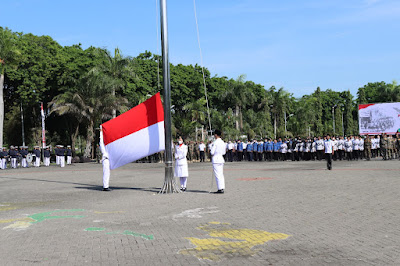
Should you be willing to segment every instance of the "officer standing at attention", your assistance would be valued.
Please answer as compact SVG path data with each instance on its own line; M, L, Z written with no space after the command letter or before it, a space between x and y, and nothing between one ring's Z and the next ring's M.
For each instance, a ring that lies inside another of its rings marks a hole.
M65 149L63 145L59 145L58 152L59 162L61 167L65 167Z
M324 150L324 143L322 139L321 141L321 137L318 137L318 140L316 140L317 156L317 158L319 161L322 160L322 154Z
M2 170L3 168L3 170L7 168L7 161L8 153L7 148L4 147L1 151L0 154L0 166Z
M327 168L328 170L332 170L332 157L334 153L333 147L333 143L331 139L330 140L330 135L327 135L326 138L327 139L324 143L325 152L325 156L327 161Z
M17 158L19 154L18 152L18 148L14 147L15 146L10 146L9 155L11 158L11 168L17 168Z
M68 145L66 151L67 161L67 165L71 165L72 161L72 152L71 145Z
M226 146L224 142L222 141L221 136L221 131L219 130L215 130L214 133L215 140L212 146L211 150L213 169L214 175L216 179L217 189L218 189L215 193L219 194L223 194L225 189L225 183L223 171L224 161L223 155L225 155L226 151Z
M50 155L51 157L49 146L46 146L44 152L44 164L47 168L50 164Z
M372 143L371 139L369 135L368 134L364 142L365 156L365 157L368 162L371 158L371 151Z
M40 148L39 146L35 146L33 152L35 156L35 160L34 165L36 167L40 167L40 163L41 155Z
M247 151L248 157L248 161L253 161L253 146L251 142L249 141L247 145Z
M20 146L20 154L22 158L21 161L21 167L25 168L28 167L27 159L28 151L26 146Z
M175 148L175 154L174 152L176 162L175 163L175 176L180 178L181 189L179 190L183 191L186 191L187 180L188 176L188 164L187 159L186 157L188 152L188 148L184 143L182 137L178 137L178 144Z

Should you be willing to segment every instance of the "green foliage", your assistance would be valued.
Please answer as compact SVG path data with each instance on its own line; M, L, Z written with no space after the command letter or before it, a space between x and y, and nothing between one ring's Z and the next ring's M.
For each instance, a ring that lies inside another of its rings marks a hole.
M32 34L15 33L0 27L0 67L4 77L5 123L5 140L16 145L22 140L16 132L21 132L20 111L21 102L24 110L27 143L36 143L40 126L40 102L44 102L45 110L53 112L47 116L47 136L53 141L74 142L82 137L86 140L86 156L90 155L91 147L97 136L95 129L99 124L112 117L113 110L125 111L124 107L132 107L144 101L162 89L162 67L161 57L146 51L135 57L125 57L118 48L112 54L107 50L94 47L83 49L80 44L62 47L49 36L36 36ZM265 88L261 85L245 79L245 75L234 78L212 76L208 70L204 68L212 130L219 128L227 138L235 139L242 135L246 135L250 138L276 137L320 135L327 133L337 133L354 134L358 133L357 122L357 103L386 102L400 101L400 86L395 82L387 84L383 82L370 83L359 89L356 100L349 91L337 92L330 89L323 91L318 87L313 93L297 99L283 88ZM209 130L207 103L205 98L202 68L197 65L171 65L171 96L173 108L173 130L175 135L181 135L186 138L193 138L196 126Z

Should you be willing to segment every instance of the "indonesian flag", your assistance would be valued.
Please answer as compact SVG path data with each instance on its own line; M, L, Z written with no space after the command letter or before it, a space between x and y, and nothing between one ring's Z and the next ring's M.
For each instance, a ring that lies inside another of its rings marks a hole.
M110 169L115 169L126 164L140 159L158 152L165 150L164 121L164 114L163 107L159 93L153 96L143 103L122 114L117 117L102 124L103 140L110 164Z

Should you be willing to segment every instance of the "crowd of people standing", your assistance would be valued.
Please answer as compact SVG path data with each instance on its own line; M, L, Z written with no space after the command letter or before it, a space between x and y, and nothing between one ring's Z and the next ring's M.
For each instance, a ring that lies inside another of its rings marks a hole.
M285 161L289 160L294 161L298 161L321 160L325 159L325 148L324 144L327 140L327 136L310 138L278 138L274 139L268 138L261 140L256 139L245 141L239 139L235 141L229 140L225 142L226 148L225 160L228 162L239 161ZM357 160L362 159L369 160L373 158L381 157L383 160L400 159L400 134L394 135L381 134L383 135L365 136L337 136L331 138L333 151L332 160ZM206 145L202 142L197 143L189 140L187 158L189 162L201 162L206 159L211 160L210 149L211 151L211 142Z
M52 151L50 145L41 150L39 146L34 146L33 150L29 151L29 146L11 146L8 150L5 146L0 152L0 169L4 170L5 169L9 168L13 169L18 168L27 168L31 166L40 167L43 158L43 165L47 167L50 166L52 156L54 156L56 164L61 167L65 167L65 160L67 160L67 165L72 164L72 150L70 144L66 148L62 145L57 145Z

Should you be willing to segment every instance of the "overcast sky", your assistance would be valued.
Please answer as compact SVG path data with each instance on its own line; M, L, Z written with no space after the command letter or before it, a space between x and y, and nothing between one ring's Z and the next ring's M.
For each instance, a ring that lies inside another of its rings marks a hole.
M211 71L211 75L226 76L233 79L242 74L247 74L247 79L263 85L268 89L270 86L283 87L297 97L311 93L319 86L323 90L330 89L341 91L350 89L354 96L358 88L370 82L399 80L400 74L400 0L290 0L282 1L260 0L196 0L197 12L204 65ZM16 31L38 35L49 35L63 46L81 43L84 48L91 46L104 47L112 51L118 46L126 56L135 56L146 50L160 54L159 21L157 7L158 0L117 0L113 1L71 0L66 1L34 0L1 0L0 26ZM170 61L174 64L200 64L200 55L197 40L197 35L193 0L168 0L168 6Z

